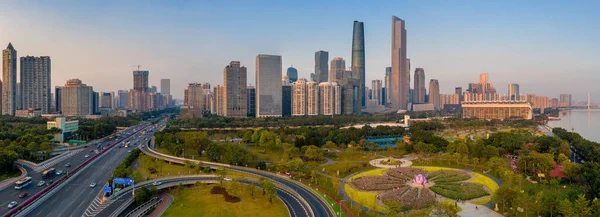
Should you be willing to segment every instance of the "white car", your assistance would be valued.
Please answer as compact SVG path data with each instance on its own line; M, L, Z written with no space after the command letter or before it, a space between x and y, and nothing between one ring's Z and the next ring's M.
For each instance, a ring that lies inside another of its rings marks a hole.
M94 182L90 184L90 188L94 188L97 184Z
M14 208L17 204L17 202L15 201L13 201L8 204L8 208Z
M38 182L37 186L41 186L45 185L46 182L45 181L41 181L39 182Z
M151 183L155 186L158 186L162 184L162 182L158 181L159 182L155 182Z
M56 175L60 175L64 172L62 170L58 170L56 173Z
M223 178L224 181L231 181L232 179L228 177Z
M87 158L90 156L88 155L83 156L86 158Z

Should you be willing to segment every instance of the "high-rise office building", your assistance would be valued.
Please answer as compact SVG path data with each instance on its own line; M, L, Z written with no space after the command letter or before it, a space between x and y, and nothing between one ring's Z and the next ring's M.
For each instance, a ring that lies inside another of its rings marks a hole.
M282 114L282 87L280 79L282 75L282 60L281 56L260 54L256 56L256 83L257 117L280 117Z
M56 85L54 94L55 96L55 110L56 114L61 114L62 112L62 88L61 86L57 86Z
M385 70L385 91L383 95L385 95L384 105L387 105L391 103L390 92L392 84L391 85L392 72L392 68L390 67L386 67Z
M327 82L328 80L329 72L329 68L328 64L329 60L329 53L326 51L321 51L323 50L315 52L315 68L314 79L310 80L315 81L318 83L323 82Z
M247 104L248 117L256 117L256 88L253 86L248 86L247 89L248 94L247 99L248 103Z
M391 109L402 110L406 110L408 101L409 89L406 85L408 80L407 67L407 35L405 27L405 21L393 15L392 20L392 74L391 83L392 87L390 91L391 105Z
M161 79L161 85L160 89L162 94L170 94L170 79Z
M129 91L127 90L119 90L118 93L118 107L122 109L126 109L128 106L129 98Z
M99 105L101 109L108 109L112 110L116 108L114 98L115 100L114 92L101 92L100 94L99 92L100 100L99 98L100 103Z
M0 106L2 110L1 115L7 115L14 116L17 106L17 52L11 43L9 43L6 49L3 50L2 79L2 93L1 95L2 105Z
M414 74L414 86L413 103L425 103L426 88L425 87L425 73L423 68L416 68Z
M519 85L514 83L512 83L508 85L508 94L509 100L518 101L520 100Z
M288 78L290 82L291 83L296 82L298 79L298 73L297 69L292 66L287 69L287 73L286 73Z
M229 65L225 67L223 72L224 80L224 86L225 92L224 97L225 109L223 115L229 117L247 117L247 81L247 70L245 66L241 66L239 61L231 61Z
M17 106L24 109L29 109L40 110L42 114L46 114L50 113L51 97L51 59L47 56L36 57L30 56L20 57L20 90L21 106Z
M455 87L455 95L456 93L459 97L459 102L463 101L463 96L462 98L463 94L462 87Z
M203 112L207 111L205 104L206 102L204 99L204 93L205 89L203 88L202 87L200 83L189 83L187 88L185 89L184 90L184 106L187 106L191 111L195 111L199 113L203 113Z
M440 110L441 108L441 103L439 87L439 83L437 79L431 79L429 85L429 104L433 104L435 110Z
M365 107L366 103L365 97L366 95L365 82L365 51L364 28L364 22L354 21L353 27L352 50L352 58L351 69L356 77L360 82L360 97L359 101L361 102L361 107Z
M61 89L61 106L62 114L66 116L81 116L85 115L94 114L95 111L94 106L94 92L92 87L82 83L82 81L78 79L69 79L66 83Z
M360 103L359 99L360 99L358 95L360 95L359 88L360 84L358 79L353 78L343 79L341 83L342 99L341 97L342 102L342 106L341 110L342 114L359 114L361 111Z
M319 87L317 83L313 81L309 81L306 85L307 97L307 115L318 115L320 114L319 107Z
M330 68L329 73L329 77L328 81L331 82L340 82L346 77L351 77L352 71L348 71L351 73L348 73L351 75L344 76L344 74L348 74L346 71L345 61L343 58L339 57L335 57L335 58L331 60Z
M305 116L307 113L307 83L306 79L300 79L298 80L292 84L292 115L295 116Z
M133 89L129 93L128 99L129 101L128 109L139 111L137 112L146 112L149 105L149 93L150 89L148 83L149 71L143 70L134 70L133 73Z
M383 93L382 82L381 80L373 80L372 83L372 100L376 101L378 105L383 105L384 101L383 96L382 98Z
M572 105L571 98L571 94L560 94L559 97L559 106L562 107L570 107Z
M282 88L282 116L291 116L292 112L292 86L290 85L283 85Z

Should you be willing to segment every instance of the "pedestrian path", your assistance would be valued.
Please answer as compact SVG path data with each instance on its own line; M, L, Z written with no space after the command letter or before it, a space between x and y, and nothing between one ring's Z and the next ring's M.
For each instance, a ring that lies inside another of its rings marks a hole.
M458 214L459 216L464 217L478 217L482 216L489 217L502 217L502 215L496 212L485 206L473 204L471 203L458 203L457 205L462 209Z
M156 206L153 212L147 215L149 217L158 217L162 216L167 209L172 203L174 199L172 195L167 193L160 193L159 196L160 197L162 198L162 202L161 202L157 205Z

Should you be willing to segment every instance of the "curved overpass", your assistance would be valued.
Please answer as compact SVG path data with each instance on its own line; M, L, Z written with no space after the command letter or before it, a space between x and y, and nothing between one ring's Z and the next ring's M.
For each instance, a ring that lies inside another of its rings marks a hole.
M327 202L311 190L292 180L276 175L272 173L246 167L235 166L226 164L195 160L177 157L157 152L147 146L141 146L140 149L147 155L170 162L180 164L185 164L185 161L212 167L217 168L221 167L225 169L249 174L263 177L272 180L277 184L290 188L302 198L307 201L310 206L310 208L313 212L312 216L325 217L332 217L336 216L334 212ZM151 143L155 142L153 138L150 142Z
M151 187L153 182L162 181L162 185L156 186L158 190L177 186L181 184L184 185L192 185L197 182L208 183L218 183L219 181L218 177L211 175L191 175L189 176L181 176L156 179L140 183L135 185L135 189L139 189L141 187ZM313 216L310 211L306 209L309 206L306 201L298 195L293 193L291 190L284 186L276 186L277 190L277 196L280 198L287 208L291 217L308 217ZM123 212L126 208L134 202L132 196L132 187L127 187L122 190L112 195L109 204L101 211L96 216L117 216ZM255 181L245 180L244 184L255 183Z

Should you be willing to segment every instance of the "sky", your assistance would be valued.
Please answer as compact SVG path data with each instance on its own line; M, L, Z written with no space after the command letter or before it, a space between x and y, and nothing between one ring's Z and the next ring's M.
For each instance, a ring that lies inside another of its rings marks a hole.
M160 78L171 78L171 93L176 98L183 98L183 90L190 82L209 82L214 85L223 83L223 69L231 61L239 61L248 68L248 83L255 84L255 58L257 54L281 55L283 60L283 74L288 66L297 67L300 78L308 78L314 71L314 52L320 50L329 51L330 59L342 56L350 66L353 20L364 21L366 54L366 83L369 87L372 79L384 79L385 67L391 66L391 23L393 14L406 21L408 56L411 60L411 87L415 67L424 68L428 87L429 79L439 79L441 93L453 93L454 87L461 86L465 89L469 82L477 82L480 73L487 73L499 92L506 95L508 83L519 83L521 94L528 93L556 97L561 93L572 93L575 100L585 100L590 92L593 101L600 102L600 26L599 1L559 1L547 0L517 1L513 0L503 1L456 0L452 1L261 1L211 1L174 0L170 1L59 0L55 1L5 0L0 2L0 46L3 50L10 41L21 56L50 56L52 60L52 86L64 85L67 79L78 78L98 91L114 91L133 88L132 70L139 64L150 73L150 84L160 87Z

